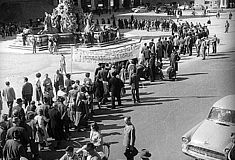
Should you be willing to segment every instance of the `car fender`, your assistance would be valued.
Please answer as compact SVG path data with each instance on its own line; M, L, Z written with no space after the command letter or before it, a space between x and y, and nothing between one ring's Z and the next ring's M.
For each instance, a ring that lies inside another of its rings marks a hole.
M187 138L189 141L190 143L191 139L191 138L195 132L205 120L202 121L195 126L183 135L182 138Z

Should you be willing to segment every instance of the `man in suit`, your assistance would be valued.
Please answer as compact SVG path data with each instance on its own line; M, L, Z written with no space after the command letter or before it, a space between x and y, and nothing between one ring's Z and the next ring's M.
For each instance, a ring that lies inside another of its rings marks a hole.
M8 116L11 117L12 112L13 102L16 98L15 96L15 92L13 88L13 87L10 86L10 82L8 81L4 84L6 84L6 88L4 89L3 90L2 95L7 103L7 105L9 109Z
M131 117L129 116L128 116L124 118L125 125L124 132L123 144L125 148L125 152L124 155L126 156L127 160L134 160L134 156L130 154L131 153L129 152L134 150L135 141L136 139L135 132L135 128L131 121Z
M102 64L101 66L101 70L99 70L97 74L97 78L101 79L103 82L104 94L103 99L103 103L104 105L107 100L107 98L109 95L108 86L108 82L110 78L110 75L108 69L105 68L105 64Z
M25 107L25 108L29 105L32 100L33 92L33 88L32 84L28 82L28 78L26 77L24 77L24 84L22 88L22 98L24 99Z
M119 106L123 105L121 103L121 88L125 87L124 86L123 82L121 81L122 80L116 77L117 73L115 72L112 73L112 77L109 81L109 90L111 93L112 109L116 108L115 107L115 98L117 98L118 103L118 107Z
M58 149L58 145L59 146L61 141L63 137L63 133L62 128L63 130L61 123L62 125L61 115L58 109L58 107L57 103L54 103L51 109L49 109L49 112L48 112L50 120L50 124L52 133L52 136L55 140L54 148L57 149Z

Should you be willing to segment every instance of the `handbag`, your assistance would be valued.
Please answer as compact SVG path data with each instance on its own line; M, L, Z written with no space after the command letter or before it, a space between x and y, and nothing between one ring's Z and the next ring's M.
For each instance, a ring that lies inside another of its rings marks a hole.
M125 152L124 153L125 156L128 157L133 157L137 155L138 153L138 151L134 146L132 151L130 148L127 148Z

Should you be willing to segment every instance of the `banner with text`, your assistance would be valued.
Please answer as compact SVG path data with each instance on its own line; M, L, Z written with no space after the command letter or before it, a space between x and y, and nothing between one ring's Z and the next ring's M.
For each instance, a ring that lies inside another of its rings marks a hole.
M87 49L82 48L78 48L74 47L72 50L73 61L76 62L95 63L105 63L122 61L131 59L138 58L139 56L139 55L141 44L140 42L136 42L123 46L124 45L120 46L111 48L99 49L94 50L86 48Z

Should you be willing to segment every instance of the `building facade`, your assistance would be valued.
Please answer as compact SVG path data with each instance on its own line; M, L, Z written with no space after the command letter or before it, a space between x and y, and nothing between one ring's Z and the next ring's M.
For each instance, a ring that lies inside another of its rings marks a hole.
M235 6L235 0L195 0L195 4L201 5L207 8L234 8Z

